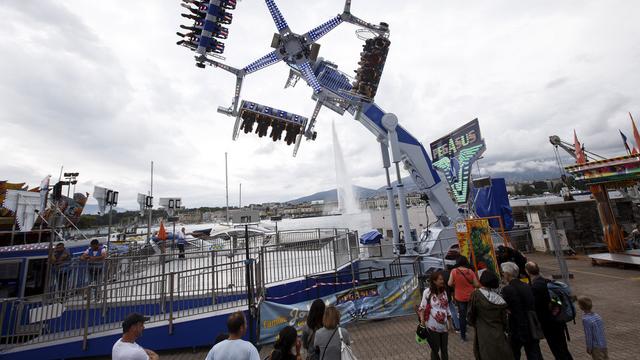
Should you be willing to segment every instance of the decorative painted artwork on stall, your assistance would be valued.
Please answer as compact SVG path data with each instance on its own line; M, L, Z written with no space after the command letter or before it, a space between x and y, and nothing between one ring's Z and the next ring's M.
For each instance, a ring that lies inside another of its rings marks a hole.
M478 272L480 272L485 269L491 269L494 273L499 274L494 247L491 234L491 228L487 219L471 219L466 221L466 223L472 250L472 258L474 266Z

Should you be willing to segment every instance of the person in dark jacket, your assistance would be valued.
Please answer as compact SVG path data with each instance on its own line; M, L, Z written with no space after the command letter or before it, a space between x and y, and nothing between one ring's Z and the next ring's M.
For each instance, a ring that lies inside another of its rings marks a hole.
M322 299L315 299L310 308L305 324L302 329L302 344L307 354L306 357L307 360L319 360L319 352L314 348L315 336L316 332L323 327L323 319L326 306Z
M533 338L530 328L529 316L529 312L535 312L534 298L530 286L522 282L518 279L519 275L519 268L515 263L509 262L501 263L501 268L505 281L508 285L503 288L502 295L508 306L509 312L510 341L515 360L520 360L521 350L524 346L525 353L528 360L536 360L543 359L539 345L539 340Z
M566 335L566 323L554 321L551 315L549 307L551 300L547 286L548 280L541 276L539 266L534 262L526 262L526 270L531 280L531 286L535 302L535 309L548 345L556 360L574 360L568 349Z
M527 259L521 252L508 246L499 245L496 250L496 254L498 265L500 265L505 262L510 262L514 263L518 266L519 272L519 277L523 278L527 276L525 266Z
M303 360L300 351L302 345L300 339L298 338L296 329L292 326L287 326L280 331L272 352L269 357L269 360Z
M485 270L480 277L481 288L476 290L471 294L471 298L469 304L468 321L471 326L475 327L474 338L474 355L476 360L512 359L513 356L510 344L505 334L507 326L507 305L503 298L498 294L499 280L496 274L490 270Z

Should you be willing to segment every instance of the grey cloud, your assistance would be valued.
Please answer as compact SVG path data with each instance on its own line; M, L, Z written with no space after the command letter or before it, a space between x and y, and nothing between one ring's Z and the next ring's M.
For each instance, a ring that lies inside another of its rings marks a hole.
M51 1L14 1L1 4L0 42L2 83L0 87L0 120L13 134L0 134L0 151L16 154L0 168L3 177L28 177L37 181L63 164L80 172L83 183L119 186L126 200L135 205L135 195L148 187L148 161L157 161L157 194L181 195L189 206L220 205L224 200L224 152L229 151L231 192L236 194L238 181L246 188L246 202L284 200L335 186L330 123L335 118L348 166L357 185L382 186L384 179L377 142L369 132L347 115L340 117L325 108L319 115L317 141L302 143L298 157L291 158L291 147L243 133L236 143L230 140L234 120L215 113L218 105L228 106L233 92L234 77L215 69L200 70L193 66L192 53L176 46L173 34L181 20L178 3L153 1L92 3L76 0L63 0L62 4ZM640 24L628 18L639 9L636 1L621 1L613 3L579 1L526 3L509 1L493 1L478 3L402 2L391 7L381 0L354 0L353 11L364 19L390 23L392 45L376 101L384 110L396 113L403 125L428 147L428 143L478 116L488 148L481 166L497 171L554 167L553 150L547 139L552 133L570 141L574 129L590 150L618 156L622 150L617 129L631 135L627 111L640 115L634 106L640 99L636 89L640 79L634 61L640 52ZM243 66L267 52L274 28L264 3L240 2L234 16L225 54L230 65ZM247 78L242 98L307 116L313 111L310 89L301 81L295 89L282 90L289 69L279 63ZM313 3L285 0L277 0L292 29L303 32L340 12L344 1L334 0ZM352 75L362 43L353 36L354 26L343 25L321 40L321 56L336 62L342 70ZM30 167L22 172L15 169L28 162Z
M550 89L562 86L563 85L569 81L569 78L567 77L561 77L556 79L555 79L547 83L546 88L549 89Z

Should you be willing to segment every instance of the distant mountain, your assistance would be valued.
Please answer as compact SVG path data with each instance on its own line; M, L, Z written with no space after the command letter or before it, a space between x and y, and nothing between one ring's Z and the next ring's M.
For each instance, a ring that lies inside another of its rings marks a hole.
M413 192L418 190L418 189L413 180L411 177L406 177L401 179L405 188L405 192L408 193ZM386 194L386 185L377 189L377 191L378 195L385 194ZM395 188L397 184L397 180L391 183L391 186Z
M517 182L551 179L560 177L557 171L539 171L535 170L526 172L498 172L490 174L492 178L504 178L508 182ZM289 203L296 204L313 201L322 200L326 202L331 201L337 201L337 190L333 189L316 193L288 201ZM386 185L376 189L371 189L357 186L353 186L359 199L363 199L386 195ZM406 193L416 192L418 189L411 177L406 177L402 179ZM391 185L395 188L397 181L393 181Z
M99 211L98 205L94 204L86 204L82 213L84 215L97 215ZM129 211L126 209L117 207L112 210L114 210L119 213ZM108 208L107 211L108 213Z
M524 172L495 172L491 173L491 178L504 178L508 182L515 182L534 181L552 179L556 179L560 177L559 170L557 169L550 169L548 170L528 170Z
M322 200L326 202L337 201L337 191L338 190L334 189L324 191L315 193L314 194L287 201L288 203L297 204L314 201ZM363 199L369 198L378 195L378 190L371 189L358 186L354 186L355 193L358 198Z

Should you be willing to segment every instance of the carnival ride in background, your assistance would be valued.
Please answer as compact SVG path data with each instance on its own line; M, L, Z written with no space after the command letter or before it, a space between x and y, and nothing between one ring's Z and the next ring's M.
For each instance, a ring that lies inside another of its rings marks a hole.
M50 232L50 226L56 212L62 215L55 218L54 226L60 228L73 227L80 217L88 198L88 194L78 193L63 195L61 186L55 189L60 193L52 201L48 201L50 175L42 181L41 186L30 189L25 183L11 183L7 181L0 181L0 246L12 245L16 242L26 243L41 242L43 233Z
M621 226L617 223L616 216L611 206L609 194L609 190L624 190L637 186L640 182L640 155L634 146L633 152L629 147L625 136L621 133L628 155L610 158L606 158L586 150L580 142L574 131L574 144L562 140L556 135L549 137L550 142L556 149L556 160L561 164L557 149L561 148L568 153L576 160L576 164L564 167L567 173L573 176L576 182L587 186L597 204L598 212L602 225L604 240L610 253L594 254L589 256L595 261L608 261L626 264L640 265L640 250L626 249L625 239ZM633 118L631 118L634 130L634 134L638 134ZM635 140L640 143L640 135ZM567 175L563 174L563 180Z
M182 39L176 43L195 52L196 67L204 68L208 65L227 71L236 77L235 93L230 107L219 107L218 112L234 118L233 139L237 139L239 132L249 133L255 131L261 137L266 136L271 126L270 137L275 141L280 140L285 131L284 141L289 145L294 145L293 156L297 154L302 138L316 140L315 124L319 113L323 106L341 115L347 112L368 129L379 143L387 181L387 194L389 203L395 203L390 171L393 162L397 180L396 187L403 229L411 229L406 206L404 185L400 173L401 162L429 203L438 222L429 228L426 234L407 242L409 252L423 254L434 250L433 244L436 240L449 239L455 243L455 232L453 224L464 219L457 205L451 198L447 184L433 165L427 151L417 139L399 124L395 114L386 112L374 102L390 45L388 23L381 22L377 25L362 20L351 13L351 0L346 0L342 13L302 34L293 32L274 0L264 0L277 29L271 43L272 51L243 67L235 67L222 63L225 46L220 40L226 39L229 31L224 25L230 24L234 16L228 11L235 9L236 0L183 0L182 6L189 11L181 16L194 21L190 26L180 26L189 33L177 32ZM246 76L281 61L290 67L290 72L285 87L294 86L301 77L312 89L312 99L317 103L310 118L249 101L240 99L243 81ZM358 38L364 41L356 76L353 80L333 63L318 56L320 39L342 23L351 23L361 28L356 31ZM395 208L390 206L394 245L398 250L401 238ZM478 157L468 156L464 160L469 163ZM460 165L448 167L458 170ZM403 239L411 239L408 233ZM463 168L469 169L468 163Z

